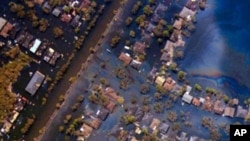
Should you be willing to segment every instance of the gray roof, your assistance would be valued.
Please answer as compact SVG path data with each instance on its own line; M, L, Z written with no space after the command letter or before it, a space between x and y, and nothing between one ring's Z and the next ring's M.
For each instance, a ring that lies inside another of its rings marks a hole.
M159 128L162 133L167 133L170 126L166 123L165 123L161 124L161 126Z
M0 18L0 31L7 22L6 19L5 19L1 17Z
M242 107L240 106L237 107L236 117L243 118L245 118L246 114L247 116L248 111Z
M61 11L59 8L55 8L52 12L53 15L57 17L60 15Z
M45 75L38 71L37 70L29 82L25 89L25 90L31 94L32 95L34 95L37 91L45 78Z
M187 92L183 95L182 99L183 101L190 104L192 102L193 96L189 95Z

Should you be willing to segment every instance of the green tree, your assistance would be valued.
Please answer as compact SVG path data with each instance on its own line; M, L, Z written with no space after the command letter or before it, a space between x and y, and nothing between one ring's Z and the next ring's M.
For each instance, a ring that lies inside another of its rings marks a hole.
M136 35L134 31L132 29L129 34L131 38L132 36L134 38Z
M200 86L197 82L194 86L195 90L199 92L203 91L202 90L201 84Z
M59 37L63 36L64 33L62 28L60 27L54 27L53 29L53 33L55 38L59 38Z
M152 11L149 5L146 5L143 9L143 11L145 15L150 16L152 13Z

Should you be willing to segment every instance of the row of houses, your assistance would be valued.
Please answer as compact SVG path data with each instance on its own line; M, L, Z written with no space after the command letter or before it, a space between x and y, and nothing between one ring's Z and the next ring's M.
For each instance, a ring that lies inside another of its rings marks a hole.
M3 133L1 134L5 134L9 133L10 129L14 126L13 125L16 121L20 113L23 109L27 102L28 102L26 98L21 96L22 95L18 94L16 96L16 101L13 106L14 106L12 114L10 115L4 120L0 123L0 134Z
M54 66L58 60L61 56L61 55L52 48L47 45L47 44L42 42L40 39L36 38L31 34L28 32L24 30L22 30L19 35L18 35L14 41L19 44L26 48L27 49L32 53L39 57L42 57L43 60L51 65L53 65Z
M101 106L97 106L99 107L95 110L92 109L88 107L86 107L86 110L84 114L87 117L84 117L84 123L81 127L77 133L77 141L83 141L85 140L92 134L93 130L97 130L101 125L103 121L105 121L109 114L113 112L117 105L118 104L116 104L119 99L123 99L123 97L119 96L114 89L110 87L102 88L102 86L100 86L100 92L102 95L108 99L108 101L105 105Z
M126 46L124 47L126 51L127 50L129 51L121 52L118 58L124 63L124 65L128 66L129 65L133 68L137 70L139 70L142 64L141 59L137 56L144 55L146 54L145 49L146 49L146 45L145 44L138 41L136 41L133 46L132 49L130 48L132 47ZM132 53L134 56L133 58L130 54ZM131 50L133 51L131 53L130 49Z

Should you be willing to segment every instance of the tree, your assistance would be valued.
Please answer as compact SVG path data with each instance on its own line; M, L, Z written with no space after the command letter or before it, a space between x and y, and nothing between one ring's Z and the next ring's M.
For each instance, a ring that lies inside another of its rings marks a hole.
M162 98L162 97L161 93L156 92L154 95L155 100L161 100Z
M111 45L110 43L111 47L115 47L119 42L120 41L120 37L117 35L115 35L111 40Z
M146 16L150 16L152 13L152 11L149 5L146 5L143 9L143 11Z
M175 122L177 120L177 116L176 112L172 111L169 111L167 115L167 119L171 122Z
M134 39L135 35L135 33L132 29L129 34L131 38L132 36Z
M194 86L195 90L199 92L203 91L202 90L201 84L200 86L197 82Z
M168 30L164 30L162 34L164 36L162 37L168 38L169 36L169 31Z
M131 104L136 104L137 103L137 99L134 97L132 97L131 100Z
M176 71L177 69L177 64L174 62L173 61L170 65L170 69L173 71Z
M91 7L94 8L96 8L97 7L97 3L94 1L91 2Z
M185 72L181 71L179 71L178 74L178 80L183 81L185 78Z
M173 123L171 127L172 131L179 132L181 128L180 123L176 122L174 123Z
M57 38L61 37L64 33L61 27L54 27L53 30L54 37Z
M64 126L60 125L62 126L59 126L58 131L62 133L64 130Z
M133 18L131 17L127 17L127 19L125 21L126 26L132 25L130 24L133 22Z
M205 3L201 1L199 3L199 7L201 10L205 10Z
M229 102L229 97L228 96L224 94L223 97L224 102L227 103Z
M142 84L140 88L140 92L143 94L145 94L149 93L150 89L149 85L145 84Z
M136 119L135 116L131 115L125 115L121 117L121 120L127 125L132 123L135 122Z
M150 5L154 5L156 2L156 0L148 0L148 2Z
M84 97L83 95L79 95L77 98L77 102L81 103L82 101L83 103Z
M140 24L144 23L145 19L146 19L146 15L143 14L143 15L138 16L136 19L136 23L139 25L142 25Z

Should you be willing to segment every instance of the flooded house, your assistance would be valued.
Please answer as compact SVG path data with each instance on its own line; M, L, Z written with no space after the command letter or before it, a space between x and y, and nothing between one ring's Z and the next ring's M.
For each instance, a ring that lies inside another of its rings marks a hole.
M45 76L45 75L38 71L36 71L29 82L25 89L25 90L33 96L35 94L42 84L43 80L44 82Z
M241 118L245 118L248 113L248 110L243 108L242 106L237 106L237 111L235 117Z
M168 77L165 82L163 86L166 90L171 91L172 91L176 83L171 77Z
M136 41L133 47L133 51L138 54L145 54L145 51L146 45L142 43L137 41L137 43Z
M125 65L129 65L131 63L132 59L129 55L123 52L122 51L119 57L119 61L120 59Z
M221 100L217 100L214 104L213 110L215 113L220 115L223 114L225 106L223 102Z
M7 38L9 36L9 32L13 29L13 25L9 22L7 22L4 27L0 30L1 31L0 34L2 37Z
M233 118L235 113L235 108L227 106L224 111L223 115L229 117Z

